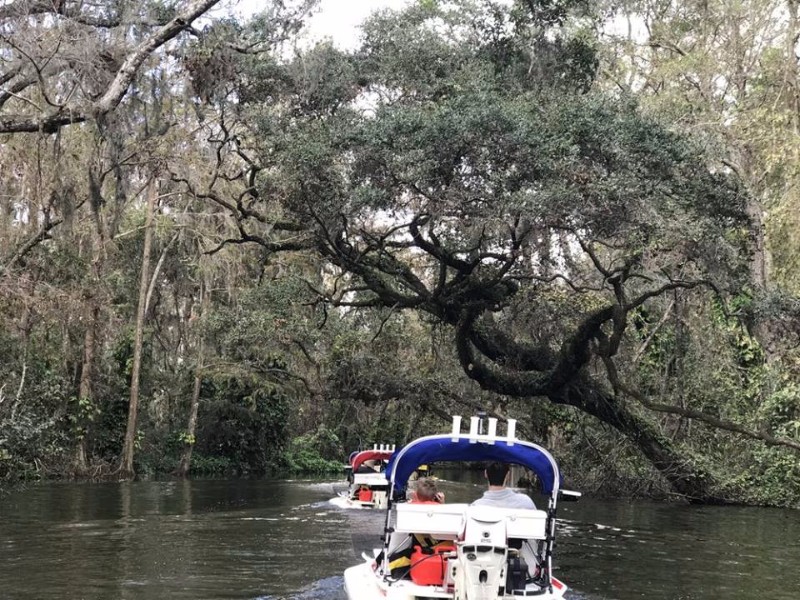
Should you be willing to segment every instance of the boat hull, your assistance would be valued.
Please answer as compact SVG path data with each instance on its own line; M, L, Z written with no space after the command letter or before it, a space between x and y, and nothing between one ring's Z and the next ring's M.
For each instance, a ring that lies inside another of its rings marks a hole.
M331 498L329 502L335 506L340 508L357 509L371 509L376 507L373 502L362 502L358 500L342 496L336 496L338 497Z
M422 586L406 580L394 581L390 586L376 574L373 568L373 561L366 561L359 565L346 569L344 573L344 586L346 594L348 600L415 600L419 598L430 598L453 599L454 593L440 586ZM552 591L546 591L531 597L537 600L557 600L562 599L568 587L554 577ZM520 595L509 594L497 596L498 599L520 599Z
M370 500L360 500L357 493L352 490L339 493L336 497L332 498L329 502L338 507L343 508L354 508L358 509L365 508L378 508L383 509L387 508L388 501L388 497L385 489L374 489L369 491Z

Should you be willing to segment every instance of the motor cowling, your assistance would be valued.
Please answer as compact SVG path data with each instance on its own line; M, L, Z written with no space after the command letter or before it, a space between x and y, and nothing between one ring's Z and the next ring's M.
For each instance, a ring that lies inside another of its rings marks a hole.
M503 595L506 581L506 571L508 550L506 544L506 521L489 507L476 506L469 509L467 515L463 542L458 545L456 563L453 567L454 593L454 600L495 600Z

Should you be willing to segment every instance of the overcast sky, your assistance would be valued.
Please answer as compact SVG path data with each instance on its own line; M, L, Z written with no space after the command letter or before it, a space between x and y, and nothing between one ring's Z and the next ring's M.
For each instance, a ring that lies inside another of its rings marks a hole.
M372 11L382 8L391 8L396 9L408 4L409 0L321 0L319 9L309 22L309 35L314 39L331 38L339 46L343 48L353 48L357 46L359 37L358 26ZM238 14L247 15L257 11L259 6L263 5L263 0L240 0L236 5L235 9Z

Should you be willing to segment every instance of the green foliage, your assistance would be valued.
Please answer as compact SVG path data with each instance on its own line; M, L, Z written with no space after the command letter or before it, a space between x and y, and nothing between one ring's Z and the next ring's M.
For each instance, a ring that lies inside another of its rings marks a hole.
M574 3L539 2L511 7L490 1L420 2L399 13L380 12L365 25L363 46L349 60L321 46L303 58L326 74L335 72L323 94L314 78L314 97L325 98L326 111L304 104L300 90L290 90L286 105L248 103L247 110L263 134L253 144L263 163L273 167L262 191L286 198L283 207L298 222L313 224L315 246L346 274L341 279L357 304L425 310L433 319L461 327L477 314L488 332L514 339L507 356L475 335L458 347L464 370L488 388L521 396L541 395L563 402L560 385L591 398L607 394L615 410L593 409L653 456L653 446L674 457L676 469L725 444L723 435L696 436L686 418L649 414L605 380L600 355L613 332L620 346L608 359L652 401L750 424L761 389L762 351L740 320L709 316L708 282L739 311L749 310L741 291L749 282L748 192L737 177L710 163L704 141L685 137L646 113L634 97L596 89L598 39L587 22L570 21ZM411 323L390 315L379 326L381 342L373 347L353 331L328 345L328 383L337 392L327 414L335 415L341 440L352 443L359 433L344 424L356 420L402 441L423 426L413 413L451 404L457 385L429 369L441 364L423 352L401 352L402 360L392 360L392 327ZM564 435L577 440L588 425L555 412L552 417L529 420L539 430L560 426ZM594 322L612 307L628 310L627 302L636 302L638 325ZM547 386L553 363L567 365L573 351L578 368L569 381ZM646 467L628 448L619 482L645 476ZM678 294L675 319L665 303L674 286L698 291ZM492 369L477 370L468 353L476 350ZM360 85L367 108L352 102L352 88ZM620 442L612 436L599 436L608 447ZM362 317L365 329L377 325ZM412 404L404 414L401 400ZM651 469L645 478L658 482Z
M235 39L241 34L241 27L234 19L222 19L206 26L199 43L191 47L184 57L184 65L189 73L193 91L197 96L206 101L220 101L231 91L238 68L238 64L240 56L231 45L231 40Z
M291 473L312 474L327 474L340 472L344 463L343 452L339 438L329 429L322 427L315 432L306 434L292 439L285 454L286 467Z
M61 407L66 405L70 384L39 361L27 363L26 378L21 388L19 378L22 373L19 362L11 360L0 365L0 380L18 384L13 390L22 392L18 398L8 392L8 384L2 390L3 402L0 406L0 479L26 479L42 477L58 471L63 467L70 451L74 433L60 414Z
M800 439L800 384L784 376L778 385L763 399L758 408L757 416L760 421L778 434L795 439Z
M191 468L192 475L204 475L208 476L213 475L234 475L241 472L239 465L230 458L225 456L207 456L201 453L193 453Z
M178 444L183 445L193 445L196 443L196 439L195 435L189 433L184 431L180 431L176 436Z
M91 398L80 397L80 398L72 396L69 401L71 410L67 417L72 426L72 431L76 440L82 439L86 436L87 430L91 423L101 414L101 410L93 403Z
M800 463L797 459L796 451L782 448L773 448L758 446L753 451L754 464L745 466L749 485L747 487L749 493L753 495L756 503L789 506L800 506Z
M285 444L285 430L289 412L289 401L274 384L251 378L236 378L229 376L222 376L204 381L203 395L206 399L199 414L196 451L201 455L227 460L239 472L245 474L267 474L280 466L282 451Z
M173 472L180 458L181 447L173 441L165 430L153 427L143 410L145 418L140 419L134 441L136 452L134 456L134 465L137 475L156 476ZM112 463L116 461L111 457L107 460ZM124 436L124 431L119 433ZM118 447L117 454L121 451Z

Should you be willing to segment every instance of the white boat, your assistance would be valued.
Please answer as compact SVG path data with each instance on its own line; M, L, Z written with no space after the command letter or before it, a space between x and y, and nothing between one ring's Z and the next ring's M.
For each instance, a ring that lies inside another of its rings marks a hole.
M343 508L386 508L388 504L388 489L389 483L386 478L385 468L394 451L395 445L377 445L371 450L355 452L350 455L348 470L348 481L350 485L348 490L331 499L330 503Z
M554 600L564 597L567 586L552 575L552 557L556 525L556 505L560 494L575 498L577 493L560 491L560 476L557 464L548 451L538 445L515 438L516 421L509 419L505 436L497 435L497 419L488 419L488 433L482 433L480 417L472 417L469 433L461 433L461 416L455 416L451 433L424 437L412 442L395 453L387 468L389 490L383 547L374 549L372 556L363 555L364 563L344 570L344 585L348 600L417 600L421 599L482 600L528 597L544 600ZM506 508L460 504L419 504L392 500L405 498L405 488L410 476L419 465L445 461L496 461L524 466L535 473L549 498L547 510ZM402 576L395 568L398 554L409 556L408 566ZM429 546L424 549L413 544L412 539L427 537Z

